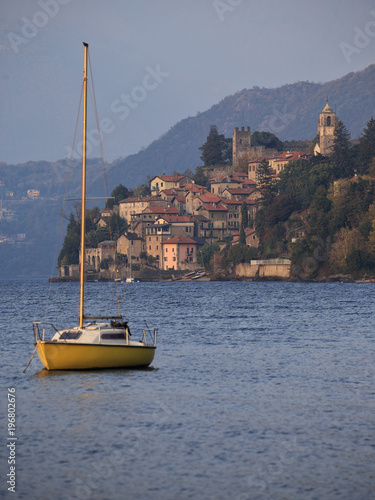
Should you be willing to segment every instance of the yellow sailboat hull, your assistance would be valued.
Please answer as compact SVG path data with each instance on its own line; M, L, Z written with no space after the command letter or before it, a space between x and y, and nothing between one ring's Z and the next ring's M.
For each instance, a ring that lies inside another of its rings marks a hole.
M37 353L42 364L48 370L84 370L89 369L122 368L147 367L153 360L156 347L152 346L122 345L89 344L66 342L39 341L37 347Z

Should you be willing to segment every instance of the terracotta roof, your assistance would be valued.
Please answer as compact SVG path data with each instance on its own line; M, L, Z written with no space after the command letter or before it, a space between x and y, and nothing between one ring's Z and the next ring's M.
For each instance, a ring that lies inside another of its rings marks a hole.
M186 200L185 196L175 196L174 199L175 199L181 203L186 204Z
M216 202L220 202L221 198L218 196L214 194L207 192L203 194L199 196L198 195L198 199L202 201L203 203Z
M251 185L255 187L256 186L256 182L252 179L244 179L242 182L243 185Z
M160 193L165 193L167 195L175 195L180 192L185 191L181 188L172 188L168 189L165 189L160 191Z
M205 209L208 211L212 212L217 211L226 212L227 210L228 209L221 204L221 203L216 205L205 203L205 204L198 208L198 210L201 209Z
M162 242L163 245L168 244L197 244L196 241L189 237L181 236L176 236L174 237L169 239Z
M222 203L225 205L242 205L243 201L244 200L230 199L222 199Z
M208 189L203 186L191 183L186 183L188 184L183 185L184 190L188 190L194 192L202 192L202 193Z
M209 220L208 218L203 215L199 214L197 214L193 216L195 220L196 219L199 222L208 222Z

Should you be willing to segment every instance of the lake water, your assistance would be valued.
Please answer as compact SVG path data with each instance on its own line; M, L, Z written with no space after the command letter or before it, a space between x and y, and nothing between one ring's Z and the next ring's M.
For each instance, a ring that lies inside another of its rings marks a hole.
M9 471L6 426L7 388L14 388L16 396L16 498L47 499L138 499L142 500L227 499L338 499L359 500L375 498L375 284L325 284L234 282L140 283L119 285L126 293L126 311L135 340L146 322L159 328L158 346L152 368L141 370L119 370L72 372L46 372L35 355L26 373L22 373L34 349L31 321L49 317L54 312L66 315L56 325L74 326L77 315L77 284L49 284L44 281L1 281L2 401L1 497L7 492L6 475ZM88 314L108 313L111 288L108 283L91 283L87 285ZM52 299L57 289L62 307ZM50 297L46 311L48 289Z

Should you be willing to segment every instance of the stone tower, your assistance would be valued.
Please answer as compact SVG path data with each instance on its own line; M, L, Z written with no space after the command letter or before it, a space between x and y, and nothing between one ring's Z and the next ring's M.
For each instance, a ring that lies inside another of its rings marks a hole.
M318 125L318 135L319 139L314 149L314 155L319 153L325 156L329 156L333 151L334 133L337 120L335 114L332 110L327 101L325 106L319 116Z
M250 127L247 125L246 130L242 126L240 131L238 127L234 127L233 140L233 153L232 162L234 170L238 170L243 169L247 171L247 163L250 159L251 147L251 136Z

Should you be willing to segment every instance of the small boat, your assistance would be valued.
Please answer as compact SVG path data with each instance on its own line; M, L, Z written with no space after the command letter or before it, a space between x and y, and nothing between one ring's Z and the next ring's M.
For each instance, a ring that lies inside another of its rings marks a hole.
M83 112L83 143L82 166L82 200L81 223L81 243L79 325L72 328L58 330L53 324L54 334L50 340L45 339L45 328L41 322L33 322L33 326L35 345L34 355L36 351L43 366L48 370L77 370L115 368L125 368L148 367L155 357L157 328L144 328L141 341L134 341L130 339L131 334L128 324L121 315L109 316L86 316L84 312L85 256L85 222L86 200L86 160L87 112L87 78L88 44L84 43L83 111Z

